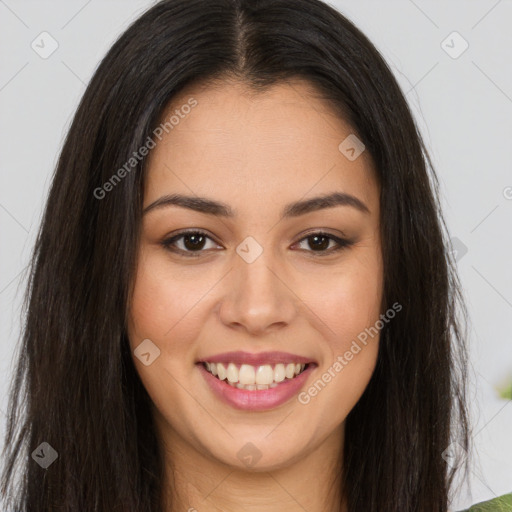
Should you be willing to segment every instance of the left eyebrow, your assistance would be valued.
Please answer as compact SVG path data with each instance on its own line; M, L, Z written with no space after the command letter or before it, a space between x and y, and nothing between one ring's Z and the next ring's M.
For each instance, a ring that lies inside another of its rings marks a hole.
M361 200L354 196L346 193L338 192L330 194L316 197L309 199L288 204L284 209L280 219L294 217L295 217L326 208L331 208L337 206L350 206L364 213L370 213L369 208Z
M208 198L195 196L187 196L180 194L164 195L143 209L143 215L153 210L159 209L170 206L176 206L193 210L198 212L225 218L233 218L237 215L236 210L232 209L229 205ZM285 206L281 215L281 219L296 217L319 210L339 206L347 206L352 207L364 213L370 214L369 209L364 202L352 195L341 192L335 192L333 193L291 203Z

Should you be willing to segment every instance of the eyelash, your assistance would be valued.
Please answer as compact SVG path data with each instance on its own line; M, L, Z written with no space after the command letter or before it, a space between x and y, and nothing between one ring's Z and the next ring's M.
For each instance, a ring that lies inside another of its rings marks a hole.
M206 232L199 230L187 230L179 233L161 242L161 245L168 251L181 254L187 257L199 257L205 250L202 249L197 251L183 250L172 246L176 241L188 235L201 235L213 241L214 241ZM317 231L309 234L298 241L297 244L316 236L319 237L329 238L338 244L338 246L333 248L321 251L306 250L306 252L311 252L313 257L323 257L351 246L354 242L351 240L343 239L322 231Z

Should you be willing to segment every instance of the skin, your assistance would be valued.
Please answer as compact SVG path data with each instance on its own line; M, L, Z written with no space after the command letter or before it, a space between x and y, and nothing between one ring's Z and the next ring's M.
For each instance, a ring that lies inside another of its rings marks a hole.
M205 197L228 204L238 214L230 220L176 206L151 209L143 218L136 276L129 306L129 337L132 351L146 338L159 348L160 355L147 367L134 355L134 364L151 399L158 437L166 462L164 497L166 511L237 512L346 511L346 504L339 491L342 468L337 466L343 451L345 418L363 393L375 368L379 342L377 334L308 404L299 403L296 396L280 406L267 411L240 411L220 401L210 390L195 362L221 352L241 350L254 353L279 350L308 357L319 364L302 389L306 390L347 351L360 332L376 323L381 312L383 274L379 230L379 188L370 154L366 150L354 162L346 158L337 147L353 130L303 81L280 83L262 94L252 94L240 83L227 81L219 86L193 86L174 98L165 118L193 97L199 103L151 150L144 194L144 209L165 194L177 193ZM287 219L278 220L285 204L337 191L354 195L367 206L369 213L344 204ZM163 247L162 242L183 229L201 229L209 234L198 250L183 236L173 245L189 253L181 255ZM236 248L248 235L255 239L264 252L250 264L236 253ZM353 240L353 244L333 253L336 242L327 238L318 251L310 234L320 231ZM239 450L248 442L256 446L262 458L251 468L236 456Z

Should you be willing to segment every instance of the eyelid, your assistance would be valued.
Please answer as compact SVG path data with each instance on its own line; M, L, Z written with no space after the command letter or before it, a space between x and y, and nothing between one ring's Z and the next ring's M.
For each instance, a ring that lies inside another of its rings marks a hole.
M355 241L346 237L342 232L342 236L335 235L321 228L316 228L299 235L301 236L292 246L299 244L314 236L324 237L329 239L338 245L333 248L321 251L307 250L303 251L309 253L314 257L325 257L353 245ZM173 247L172 244L185 236L194 234L201 235L219 245L221 245L209 233L202 229L198 228L193 229L189 228L176 232L171 236L164 239L161 244L166 250L190 257L197 257L210 251L202 249L195 251L187 251Z
M186 229L179 231L171 236L164 239L161 244L164 248L170 252L174 252L176 253L194 257L199 256L207 251L202 249L197 251L185 251L181 249L171 247L173 243L187 235L197 234L209 239L218 245L221 245L207 232L199 228L195 229Z
M304 251L313 257L325 258L353 245L355 242L354 240L350 239L344 235L340 236L335 235L327 231L321 229L317 229L306 233L302 235L300 239L293 244L295 245L299 244L305 241L309 238L315 236L324 237L330 239L330 241L334 241L337 245L329 249L321 251L308 250Z

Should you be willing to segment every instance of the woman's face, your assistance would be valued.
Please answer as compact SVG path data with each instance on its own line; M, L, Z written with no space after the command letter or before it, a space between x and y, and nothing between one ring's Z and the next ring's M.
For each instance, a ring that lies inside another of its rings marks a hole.
M277 85L262 95L252 95L238 83L215 88L192 88L175 98L163 121L175 116L151 152L145 190L142 232L134 291L129 307L129 337L134 363L152 402L159 431L170 451L180 445L200 457L234 466L265 470L286 466L306 456L328 440L342 439L345 418L366 388L376 363L379 336L361 335L380 320L382 292L382 266L379 233L379 190L369 154L353 143L353 130L330 111L327 103L312 97L308 85L302 82ZM207 372L202 362L222 363L233 386L218 378L225 375L218 363ZM340 201L326 204L311 199L338 193ZM186 196L181 205L161 200L170 195ZM304 373L291 379L296 363L307 364Z

